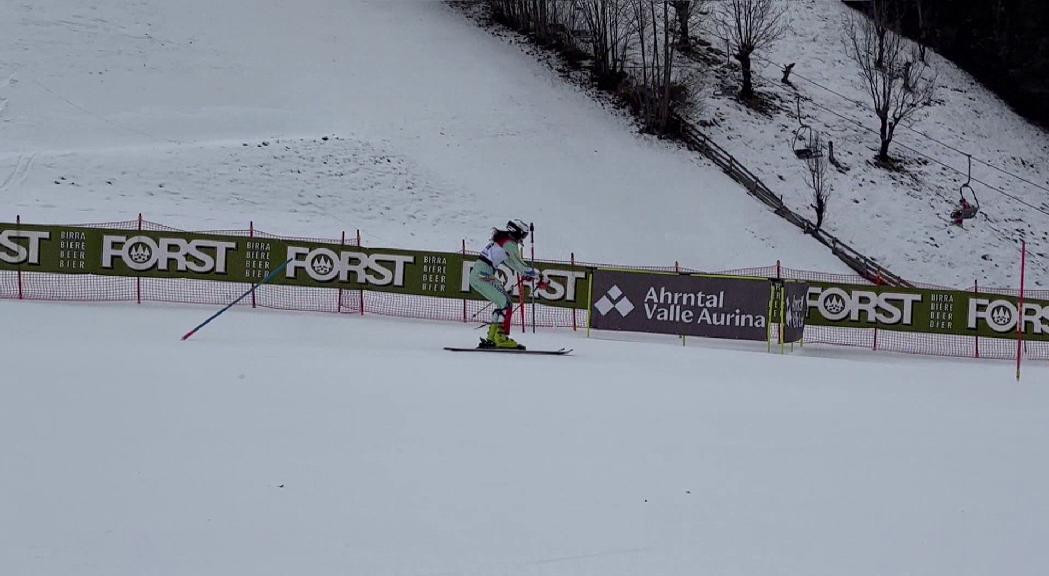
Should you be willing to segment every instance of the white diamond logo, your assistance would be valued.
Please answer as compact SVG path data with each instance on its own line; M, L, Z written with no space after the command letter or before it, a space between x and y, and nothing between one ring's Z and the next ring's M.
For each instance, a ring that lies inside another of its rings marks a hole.
M607 315L611 310L615 309L621 316L625 317L634 310L635 307L617 286L614 286L608 290L607 294L598 300L594 305L598 312L603 316Z
M634 306L628 299L624 298L615 304L615 309L625 318L634 308Z

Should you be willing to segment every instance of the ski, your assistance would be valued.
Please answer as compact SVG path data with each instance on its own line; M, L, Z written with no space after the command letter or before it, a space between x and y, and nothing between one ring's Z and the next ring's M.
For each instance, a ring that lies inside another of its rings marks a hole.
M523 349L501 348L466 348L444 347L444 350L455 352L492 352L499 353L522 354L547 355L566 355L572 352L572 349L562 348L558 350L533 350Z

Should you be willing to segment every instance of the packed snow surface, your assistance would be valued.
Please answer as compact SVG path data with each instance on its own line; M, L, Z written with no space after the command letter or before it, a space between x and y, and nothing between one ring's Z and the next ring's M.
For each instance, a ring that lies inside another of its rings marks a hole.
M668 338L644 342L611 341L565 330L519 336L534 348L572 346L572 357L524 357L444 352L442 345L471 345L478 333L466 325L400 321L368 316L281 313L237 308L184 343L178 337L211 312L211 308L4 302L0 347L5 353L0 411L0 569L4 574L157 575L301 574L602 576L723 574L728 575L1042 575L1049 571L1049 454L1046 449L1049 369L1032 364L1018 384L1008 362L948 360L808 348L781 355L753 347Z

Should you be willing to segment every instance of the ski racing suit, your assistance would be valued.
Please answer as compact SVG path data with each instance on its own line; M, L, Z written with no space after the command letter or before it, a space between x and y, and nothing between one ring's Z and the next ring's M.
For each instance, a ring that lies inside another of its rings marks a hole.
M506 240L501 243L491 242L482 250L470 273L470 286L493 304L491 325L500 327L503 338L509 333L512 316L512 301L496 271L504 263L512 270L526 279L533 280L539 279L539 272L530 266L522 259L519 244L511 240Z

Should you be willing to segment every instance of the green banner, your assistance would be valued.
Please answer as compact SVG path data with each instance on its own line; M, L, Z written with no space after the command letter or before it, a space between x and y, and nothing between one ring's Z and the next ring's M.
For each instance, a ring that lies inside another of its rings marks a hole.
M881 329L923 333L1015 339L1022 316L1024 339L1049 341L1049 301L1025 299L1021 313L1017 297L953 290L916 289L812 282L808 290L808 311L806 325Z
M469 273L475 259L455 252L432 252L377 248L270 238L254 238L182 232L164 232L54 226L21 225L0 223L0 270L18 270L70 274L89 274L131 277L176 278L252 283L259 281L285 261L289 262L285 270L271 284L376 291L456 299L483 299L469 288ZM536 294L543 305L587 309L588 271L582 267L538 262L537 266L551 285ZM517 282L508 270L501 270L509 292L516 293Z

